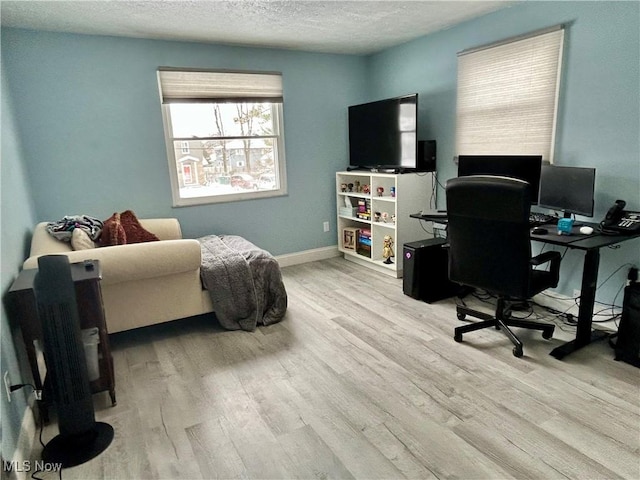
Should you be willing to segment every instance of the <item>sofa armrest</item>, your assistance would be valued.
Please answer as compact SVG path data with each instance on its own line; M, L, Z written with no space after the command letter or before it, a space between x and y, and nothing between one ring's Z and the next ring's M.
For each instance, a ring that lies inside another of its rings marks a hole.
M59 240L47 232L47 222L41 222L36 225L32 235L30 251L30 256L38 256L52 254L66 253L73 251L70 243ZM37 262L34 268L37 268Z
M93 249L64 252L57 252L68 256L70 263L81 262L85 260L99 260L101 264L103 277L101 282L105 285L169 275L200 269L201 259L200 243L193 239L180 239L112 246ZM38 268L37 256L32 256L25 261L24 268Z

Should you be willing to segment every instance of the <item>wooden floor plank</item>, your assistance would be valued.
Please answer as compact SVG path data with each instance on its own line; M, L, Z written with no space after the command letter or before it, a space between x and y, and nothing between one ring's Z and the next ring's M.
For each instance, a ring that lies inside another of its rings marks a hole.
M605 342L591 345L559 362L548 352L575 335L575 329L560 323L552 340L542 340L540 333L515 329L524 343L524 358L513 357L509 340L493 328L465 335L463 343L453 341L453 329L461 324L455 313L456 298L428 304L403 295L401 281L338 258L283 268L290 306L283 322L251 332L224 331L211 314L111 335L118 404L113 408L106 393L94 395L97 419L112 424L117 432L113 444L98 458L63 472L63 479L260 479L264 478L339 479L522 478L597 479L640 478L640 379L637 368L613 360L613 352ZM463 301L488 312L493 307L472 296ZM54 421L43 432L46 441L58 432ZM47 480L59 477L49 472L38 475ZM553 319L537 309L532 315ZM33 459L39 458L40 447L34 448Z

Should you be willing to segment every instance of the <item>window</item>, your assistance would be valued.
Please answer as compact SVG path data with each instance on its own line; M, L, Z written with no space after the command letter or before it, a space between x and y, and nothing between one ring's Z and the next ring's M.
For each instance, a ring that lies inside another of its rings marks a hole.
M158 73L174 207L286 195L286 179L282 112L283 100L281 75L276 73L227 72L160 68ZM273 180L265 183L264 178Z
M458 54L457 114L456 149L458 155L542 155L544 160L553 162L553 153L564 30L561 26L483 47L465 51Z

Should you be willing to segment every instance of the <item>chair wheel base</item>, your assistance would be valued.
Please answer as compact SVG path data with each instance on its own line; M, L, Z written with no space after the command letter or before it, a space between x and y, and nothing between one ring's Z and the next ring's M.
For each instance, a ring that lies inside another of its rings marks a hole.
M466 318L466 314L462 313L457 313L457 316L458 320L464 320Z
M462 342L462 335L460 334L455 334L454 336L454 340L459 343Z
M523 355L523 351L522 347L515 346L513 349L513 355L518 358L522 357Z

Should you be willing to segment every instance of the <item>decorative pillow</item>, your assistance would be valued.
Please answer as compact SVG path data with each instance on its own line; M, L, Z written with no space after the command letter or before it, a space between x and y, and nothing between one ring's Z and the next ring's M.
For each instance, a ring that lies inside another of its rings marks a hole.
M73 229L71 239L71 245L74 250L81 250L92 249L96 247L95 243L91 239L88 233L83 229L77 227Z
M126 243L138 243L154 241L159 241L159 238L154 234L146 230L139 222L135 214L130 210L120 213L120 220L126 235Z
M159 241L159 238L154 234L144 229L131 209L121 213L114 213L110 218L105 221L100 242L101 246L117 245L155 241Z
M100 246L122 245L127 243L124 229L121 223L120 214L115 212L109 219L105 220L102 232L99 241Z

